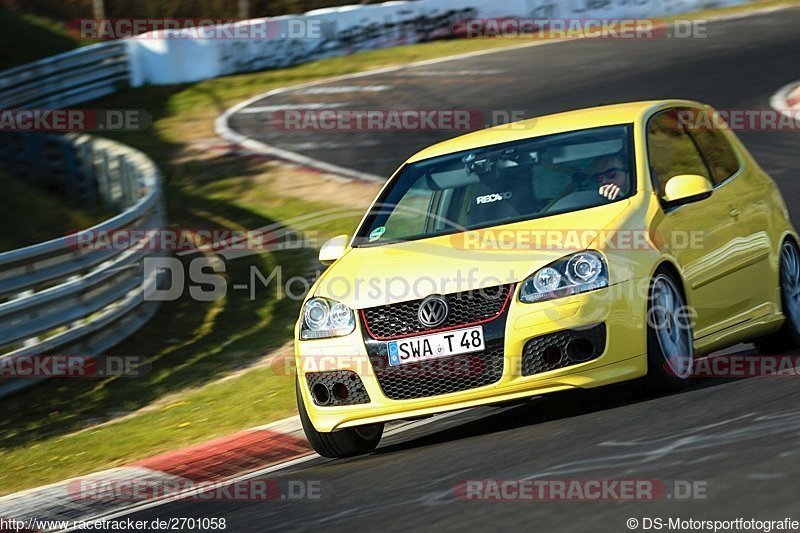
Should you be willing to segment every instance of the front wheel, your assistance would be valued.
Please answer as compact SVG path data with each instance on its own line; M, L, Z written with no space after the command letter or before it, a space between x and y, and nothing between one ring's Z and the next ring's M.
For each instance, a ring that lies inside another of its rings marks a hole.
M329 458L340 458L361 455L373 451L377 446L383 434L384 424L380 423L367 425L330 432L320 432L315 429L307 413L300 388L300 379L296 383L296 395L299 414L302 426L307 439L313 448L319 455Z
M781 328L777 332L754 341L757 347L761 353L772 353L781 352L796 347L800 344L800 253L796 244L792 239L786 239L781 248L779 277L782 308L785 320Z
M648 301L647 324L647 345L648 373L645 380L650 389L663 390L676 390L689 385L694 363L694 347L691 317L682 292L672 274L661 268L651 281Z

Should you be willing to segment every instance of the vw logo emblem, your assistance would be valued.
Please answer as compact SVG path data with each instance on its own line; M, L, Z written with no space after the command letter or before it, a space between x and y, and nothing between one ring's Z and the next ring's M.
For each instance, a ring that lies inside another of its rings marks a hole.
M447 302L443 297L434 295L424 299L420 305L418 312L418 318L420 323L425 326L430 328L435 327L443 323L446 319L449 311L449 307Z

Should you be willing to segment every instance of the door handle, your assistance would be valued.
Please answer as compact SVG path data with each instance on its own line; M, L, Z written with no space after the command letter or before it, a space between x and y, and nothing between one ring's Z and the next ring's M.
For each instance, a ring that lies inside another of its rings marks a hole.
M740 215L740 210L736 208L732 208L729 213L731 217L736 218Z

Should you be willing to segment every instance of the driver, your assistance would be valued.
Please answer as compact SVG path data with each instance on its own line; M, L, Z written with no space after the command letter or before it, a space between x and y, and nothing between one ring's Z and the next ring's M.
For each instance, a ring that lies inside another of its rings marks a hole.
M599 158L590 165L588 169L599 188L598 193L604 197L611 201L628 194L630 187L630 173L622 157L618 154L610 154Z

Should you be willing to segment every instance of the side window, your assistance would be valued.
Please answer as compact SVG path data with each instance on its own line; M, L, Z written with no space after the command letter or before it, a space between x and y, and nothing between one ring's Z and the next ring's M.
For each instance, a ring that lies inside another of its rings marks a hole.
M705 110L690 109L685 111L695 117L687 128L688 132L694 140L711 172L714 184L718 185L734 175L740 168L738 157L726 136L719 128L724 126L717 117L713 117Z
M694 141L686 132L678 118L678 113L677 109L671 109L654 116L649 122L647 138L648 151L651 173L656 180L659 188L659 194L663 194L666 184L672 177L683 174L694 174L701 175L710 179L708 168L702 158Z

